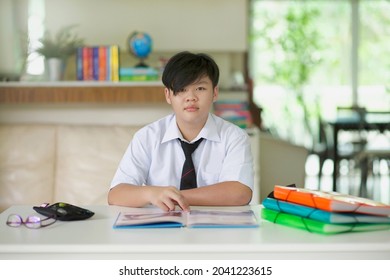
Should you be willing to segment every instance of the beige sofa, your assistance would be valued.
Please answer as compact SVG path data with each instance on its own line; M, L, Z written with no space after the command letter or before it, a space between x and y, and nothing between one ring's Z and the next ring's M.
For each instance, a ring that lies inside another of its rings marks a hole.
M112 177L134 133L139 129L142 125L64 124L14 124L0 124L0 212L12 205L24 204L33 205L39 205L43 203L66 202L78 205L99 205L107 203L107 194ZM267 196L275 184L286 184L294 182L299 186L304 186L304 166L307 154L306 150L262 133L252 133L251 138L252 149L255 157L255 188L251 204L258 204Z
M78 125L13 124L11 125L0 125L0 212L12 205L19 204L27 204L38 205L45 202L53 203L61 201L81 205L106 204L109 185L120 160L126 148L134 133L140 127L130 126Z

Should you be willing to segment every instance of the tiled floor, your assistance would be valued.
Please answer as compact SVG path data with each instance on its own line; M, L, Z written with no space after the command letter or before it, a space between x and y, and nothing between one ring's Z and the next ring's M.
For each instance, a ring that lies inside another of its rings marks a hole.
M383 203L390 204L390 170L386 161L382 160L374 165L376 176L369 175L367 183L367 190L368 194L367 197ZM309 189L320 189L324 191L332 191L333 162L330 160L326 161L323 167L323 173L320 185L318 178L318 168L319 170L318 158L314 155L310 155L306 163L306 178L305 187ZM346 162L342 162L341 165L338 192L359 196L360 178L360 171L356 169L352 169L348 167Z

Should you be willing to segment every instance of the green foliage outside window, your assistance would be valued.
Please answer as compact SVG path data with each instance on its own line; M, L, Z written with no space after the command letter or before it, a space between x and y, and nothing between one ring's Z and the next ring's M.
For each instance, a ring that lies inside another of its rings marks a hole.
M281 23L271 19L268 20L267 27L253 36L258 37L264 40L266 48L272 50L272 58L270 61L270 70L263 78L272 84L277 84L286 88L290 94L285 101L284 108L285 119L293 122L301 120L309 137L314 138L317 136L316 130L312 125L311 120L320 118L316 97L311 104L304 97L304 87L310 82L310 78L321 62L321 50L324 45L321 41L321 37L314 23L315 20L318 16L319 10L305 7L298 9L290 7L282 18L284 29L278 29ZM293 107L297 105L300 110L297 114ZM302 118L296 117L298 113ZM312 139L312 142L316 140Z
M336 115L338 106L343 107L352 106L353 97L352 90L352 72L358 73L358 105L366 107L369 111L390 111L390 48L390 0L361 0L357 2L348 0L292 1L251 0L251 11L250 53L251 59L251 74L255 84L254 99L263 109L263 124L275 135L309 147L316 137L319 118L332 120ZM352 24L358 24L359 36L358 53L358 68L352 68ZM359 4L359 21L352 21L352 3ZM312 137L309 142L303 135Z

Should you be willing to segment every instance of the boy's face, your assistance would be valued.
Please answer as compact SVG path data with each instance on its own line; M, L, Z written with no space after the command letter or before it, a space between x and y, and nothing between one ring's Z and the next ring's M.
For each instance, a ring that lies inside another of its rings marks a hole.
M171 105L175 113L178 124L198 125L202 126L205 124L213 102L217 100L218 94L218 87L213 88L212 82L208 76L205 76L194 83L187 86L179 91L174 95L173 91L166 88L165 91L166 102Z

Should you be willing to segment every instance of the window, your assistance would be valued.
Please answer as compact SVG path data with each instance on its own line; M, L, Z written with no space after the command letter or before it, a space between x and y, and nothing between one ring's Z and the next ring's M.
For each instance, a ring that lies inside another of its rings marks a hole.
M338 106L360 105L372 110L390 110L390 58L388 46L390 42L390 2L383 0L355 0L289 1L251 0L251 21L250 72L255 84L254 96L256 101L263 109L263 123L272 132L290 141L310 147L314 140L319 117L329 119L334 117Z
M388 46L390 45L390 1L373 1L365 0L360 2L359 8L360 16L360 33L359 56L359 78L358 97L359 105L367 107L369 110L390 111L390 50Z
M43 26L44 18L44 0L29 0L28 11L28 25L29 47L29 52L27 68L27 74L34 75L40 75L44 73L44 59L35 52L34 51L39 45L39 38L43 37L44 29L44 24Z

